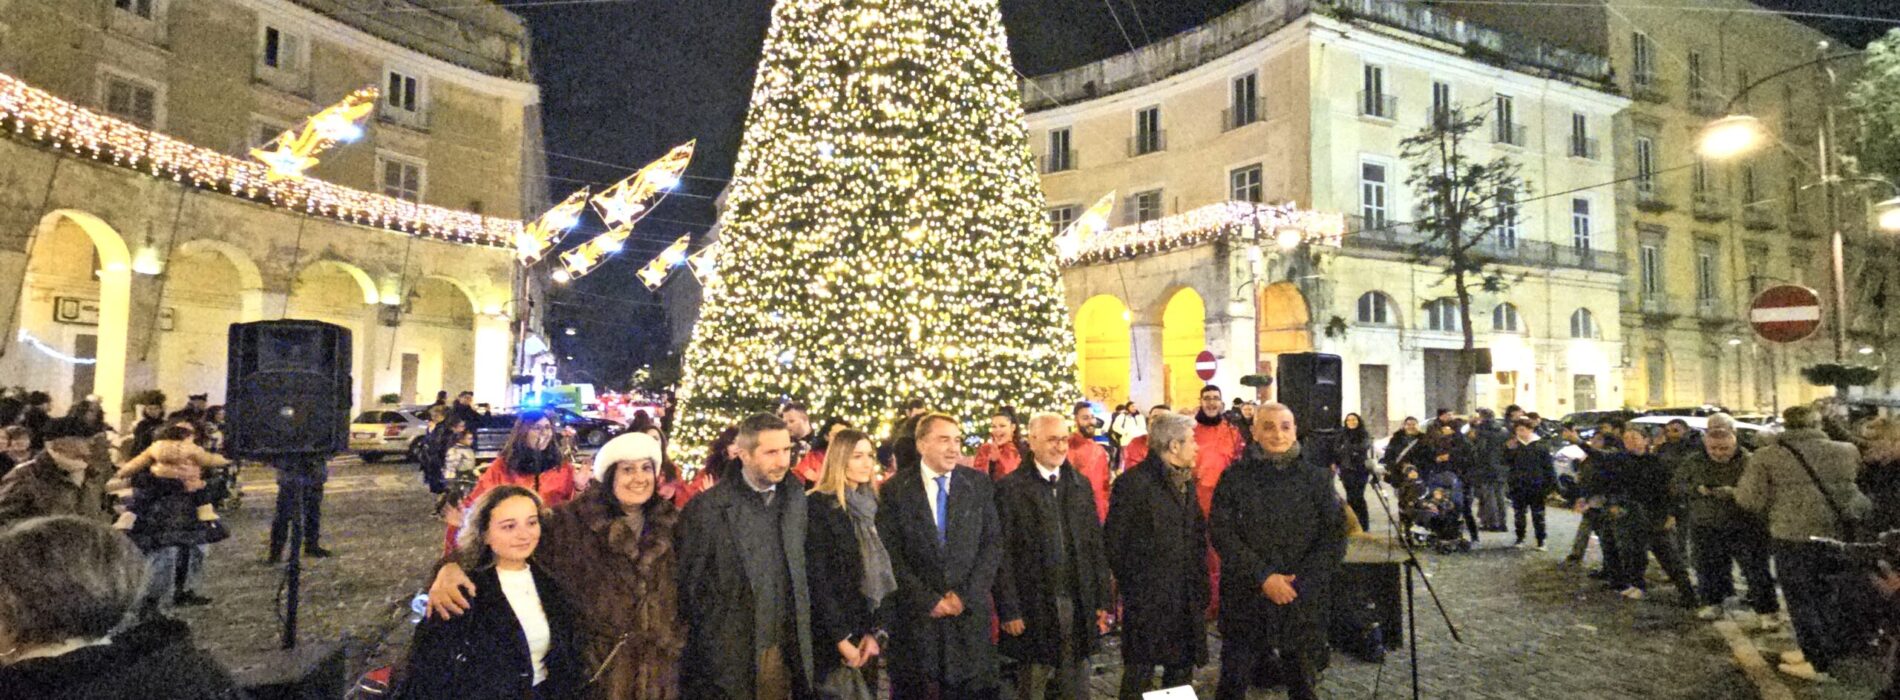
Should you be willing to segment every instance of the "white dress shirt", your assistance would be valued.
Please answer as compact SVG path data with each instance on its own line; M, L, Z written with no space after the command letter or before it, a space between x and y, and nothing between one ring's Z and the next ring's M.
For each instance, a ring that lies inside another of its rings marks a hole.
M937 508L937 478L941 476L951 476L954 472L954 468L949 472L939 474L926 465L919 467L923 477L927 503L931 510L933 524L940 521L942 517ZM947 491L954 478L945 481L946 497L947 503Z

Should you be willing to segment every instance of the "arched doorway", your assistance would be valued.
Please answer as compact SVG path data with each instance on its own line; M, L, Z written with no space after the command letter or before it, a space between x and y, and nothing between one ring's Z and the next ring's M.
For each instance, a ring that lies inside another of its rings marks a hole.
M129 321L131 270L130 253L121 235L96 216L75 210L57 210L42 217L34 233L12 327L8 351L0 361L0 376L10 376L30 390L44 391L53 397L55 411L63 411L74 402L98 394L109 420L115 423L123 404Z
M304 267L293 279L290 292L286 299L281 318L314 320L335 324L352 332L352 406L365 407L377 397L362 395L365 368L376 366L373 359L367 359L366 322L371 320L369 312L379 300L378 290L368 274L354 265L336 260L321 260Z
M1087 399L1113 405L1127 401L1130 394L1130 375L1132 350L1131 315L1126 305L1118 298L1108 295L1099 295L1086 300L1077 311L1076 320L1078 383Z
M154 328L154 348L140 354L156 361L164 392L174 397L206 392L212 404L224 403L229 325L262 318L262 278L254 262L242 250L222 241L196 240L178 245L166 267L162 298Z
M1191 288L1183 288L1173 293L1168 299L1162 313L1162 350L1165 382L1163 395L1170 406L1192 406L1198 399L1198 391L1203 384L1196 372L1195 361L1199 353L1206 349L1205 305L1201 295Z
M418 280L406 295L400 324L392 335L391 345L377 349L382 355L372 358L377 368L377 393L397 393L404 404L424 404L432 401L437 391L447 391L451 394L473 389L474 323L476 309L474 297L456 281L434 276Z
M1272 374L1275 366L1270 358L1285 353L1308 352L1314 350L1310 323L1310 310L1303 295L1293 282L1282 281L1268 285L1261 289L1258 299L1257 373ZM1260 394L1263 399L1268 392L1262 389Z

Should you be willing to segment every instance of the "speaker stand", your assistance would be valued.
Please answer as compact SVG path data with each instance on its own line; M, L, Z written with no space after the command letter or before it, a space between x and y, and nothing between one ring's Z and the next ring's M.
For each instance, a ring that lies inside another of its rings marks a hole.
M288 487L292 489L291 500L292 506L285 544L289 549L285 572L285 605L280 649L288 650L296 647L300 598L301 568L308 505L307 490L312 476L310 472L313 459L318 468L323 468L322 457L307 456L303 457L280 457L273 465L281 475L287 475Z

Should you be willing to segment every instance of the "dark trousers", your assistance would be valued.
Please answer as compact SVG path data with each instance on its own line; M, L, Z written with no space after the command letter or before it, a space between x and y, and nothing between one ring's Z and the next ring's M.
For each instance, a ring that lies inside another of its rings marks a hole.
M319 541L324 482L322 478L296 474L286 470L280 470L277 478L278 488L275 512L270 530L269 553L273 559L281 554L289 534L289 527L297 509L296 496L300 491L303 495L304 515L301 534L305 550L318 547Z
M1223 638L1216 700L1245 700L1249 689L1254 685L1256 679L1264 676L1272 678L1286 686L1289 700L1316 700L1317 667L1310 655L1296 650L1280 650L1262 640L1249 639L1247 635L1230 635Z
M1744 523L1728 525L1700 525L1693 528L1693 559L1701 597L1705 604L1715 605L1735 594L1732 569L1739 565L1747 585L1749 606L1757 614L1770 614L1780 611L1775 581L1770 569L1769 536L1759 524Z
M1649 556L1653 553L1669 579L1680 590L1685 605L1695 605L1696 595L1688 570L1675 544L1674 531L1663 528L1663 519L1649 517L1640 507L1631 506L1619 516L1612 516L1615 532L1615 547L1618 563L1610 580L1621 588L1647 589L1646 574Z
M1124 670L1119 693L1120 700L1140 700L1143 693L1154 689L1153 685L1155 666L1142 664L1130 665L1124 657ZM1190 685L1194 669L1192 665L1184 665L1164 667L1160 687L1164 689Z
M1526 538L1526 526L1527 514L1533 526L1536 541L1540 547L1545 543L1547 537L1546 514L1546 503L1544 497L1524 500L1513 500L1511 504L1517 542L1522 543Z
M1823 544L1772 540L1771 547L1776 573L1787 600L1789 616L1797 643L1809 662L1819 671L1827 672L1843 650L1840 646L1842 627L1836 582L1839 564Z
M1357 518L1362 529L1371 530L1366 490L1371 474L1364 472L1342 470L1340 474L1345 493L1346 503Z
M1475 515L1473 504L1476 494L1476 488L1469 482L1463 483L1464 498L1458 510L1458 514L1467 527L1470 535L1470 539L1474 542L1479 541L1480 527Z

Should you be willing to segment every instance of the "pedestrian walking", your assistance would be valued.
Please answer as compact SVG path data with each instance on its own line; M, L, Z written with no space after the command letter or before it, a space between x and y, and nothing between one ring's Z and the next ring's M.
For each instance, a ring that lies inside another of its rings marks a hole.
M1740 508L1736 501L1736 490L1749 462L1749 454L1739 447L1733 418L1719 413L1709 417L1699 453L1683 455L1678 463L1675 490L1686 505L1688 525L1694 543L1693 560L1703 606L1697 616L1707 621L1722 618L1722 602L1735 594L1731 568L1740 566L1748 589L1748 603L1758 617L1757 626L1768 632L1778 628L1779 603L1775 581L1770 570L1770 538L1763 519Z
M1150 417L1146 438L1151 447L1144 459L1116 480L1103 535L1107 560L1120 592L1122 607L1121 645L1123 673L1119 695L1122 700L1137 700L1152 687L1156 665L1162 667L1161 688L1188 685L1195 668L1208 662L1205 614L1209 601L1207 566L1209 546L1205 517L1195 501L1198 444L1193 437L1194 422L1186 415L1165 412Z
M806 495L798 483L789 480L793 439L784 420L763 412L742 420L736 438L742 469L692 500L684 512L681 528L680 598L682 618L689 631L681 668L683 698L751 698L777 700L807 696L814 686L815 663L806 546L808 518Z
M1003 556L995 592L1002 633L1000 651L1018 661L1017 698L1042 698L1051 682L1062 700L1088 700L1088 657L1095 650L1097 635L1107 633L1110 596L1101 529L1093 488L1069 460L1069 449L1061 415L1044 413L1030 420L1030 443L1034 468L1021 468L997 484L997 511L1002 526Z
M1330 471L1301 459L1294 413L1282 404L1267 404L1256 409L1254 429L1255 444L1222 478L1216 490L1210 524L1213 543L1230 572L1246 572L1245 576L1229 576L1221 582L1223 593L1219 619L1222 644L1220 679L1216 695L1220 700L1243 700L1258 678L1287 688L1290 700L1315 700L1318 671L1327 648L1325 614L1332 581L1346 553L1346 515L1333 491Z
M961 455L961 435L955 419L939 412L918 417L914 437L920 465L898 471L881 489L877 527L891 560L898 586L891 603L889 659L893 700L994 697L997 689L996 654L989 633L991 597L1003 553L992 480L977 470L955 466Z
M1777 668L1788 676L1818 682L1828 682L1834 662L1848 651L1839 582L1842 564L1825 544L1811 542L1814 537L1837 539L1847 537L1872 510L1872 503L1859 489L1855 480L1860 468L1860 454L1852 444L1830 440L1822 430L1820 416L1811 406L1791 406L1782 413L1783 430L1772 444L1753 453L1736 488L1735 501L1742 508L1767 518L1774 566L1785 598L1800 653L1785 655Z

